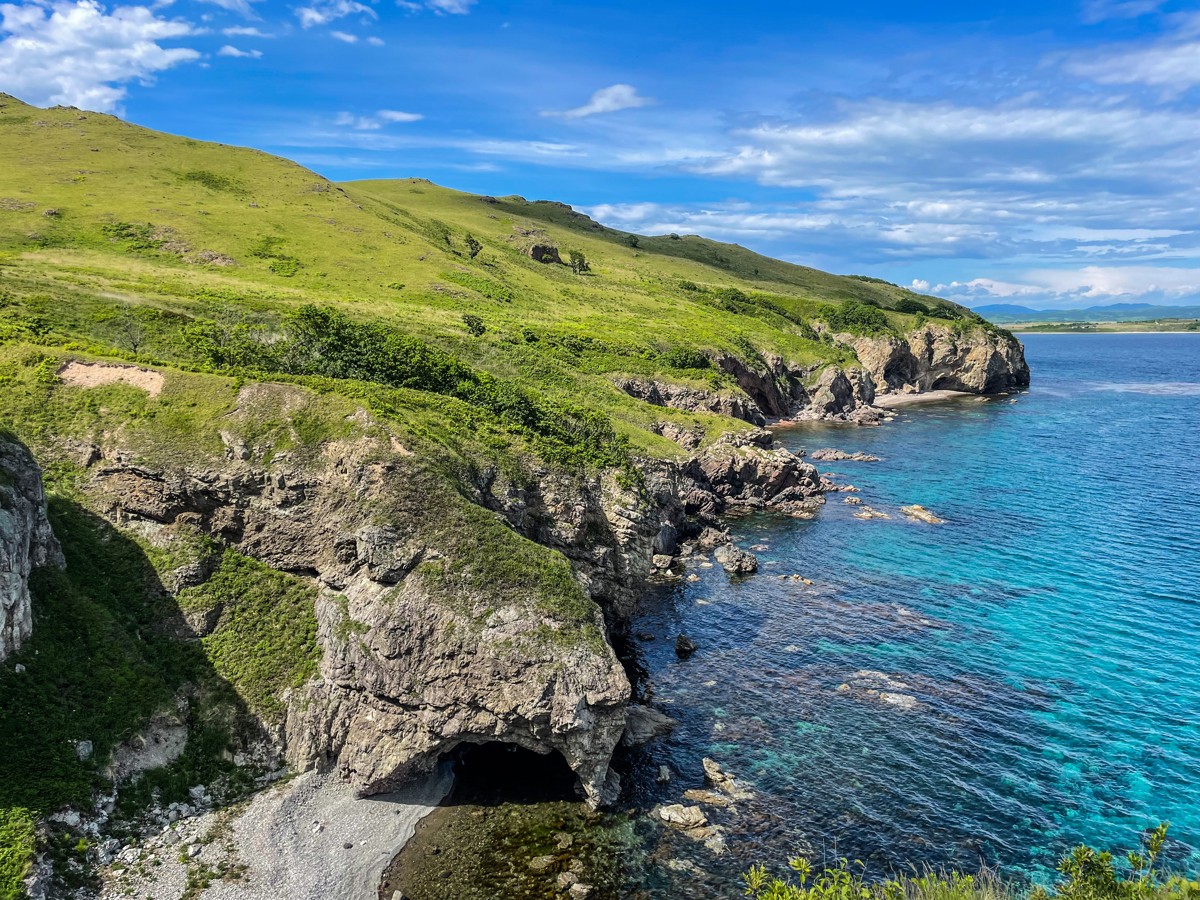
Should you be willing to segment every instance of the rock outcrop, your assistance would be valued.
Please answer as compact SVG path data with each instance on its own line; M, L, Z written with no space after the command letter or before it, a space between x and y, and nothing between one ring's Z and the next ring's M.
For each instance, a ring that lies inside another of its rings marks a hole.
M29 577L34 568L47 565L63 566L61 550L48 522L41 472L27 448L12 438L0 433L0 662L19 649L31 634L33 625Z
M951 390L989 394L1028 388L1030 375L1021 344L1006 333L976 327L965 331L946 325L929 323L902 337L838 335L838 340L851 345L881 391L901 390L908 384L920 391L935 390Z
M755 403L747 397L741 397L728 393L712 392L664 382L635 379L620 379L616 383L625 393L656 406L667 407L687 411L703 411L738 419L757 425L765 425L767 418Z
M612 802L618 786L609 766L615 746L646 723L629 718L630 682L608 639L626 628L646 582L690 542L725 543L716 518L735 509L773 508L792 515L810 515L821 501L822 483L814 466L775 446L765 430L727 436L687 462L643 460L635 480L614 472L573 473L546 468L470 470L453 489L442 471L405 447L361 409L346 436L294 453L277 453L251 436L253 421L286 421L309 402L302 388L252 384L240 392L237 407L214 426L227 452L184 464L151 460L130 449L124 434L106 433L97 445L72 445L67 452L84 470L88 507L153 542L188 527L273 568L309 578L321 588L315 607L322 658L319 677L292 691L273 737L293 766L338 771L364 793L384 791L428 772L459 745L500 741L563 756L592 804ZM540 545L528 565L484 577L487 562L527 547L520 537ZM201 562L163 577L170 590L202 582L212 571ZM549 583L533 577L539 566L558 567Z

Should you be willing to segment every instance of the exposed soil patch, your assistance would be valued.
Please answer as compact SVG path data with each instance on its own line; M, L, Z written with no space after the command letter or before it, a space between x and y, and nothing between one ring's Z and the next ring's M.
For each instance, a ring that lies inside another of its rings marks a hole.
M133 366L71 362L58 371L58 376L63 382L75 386L88 388L119 383L123 383L144 390L152 397L158 396L162 392L165 382L164 376L158 372Z

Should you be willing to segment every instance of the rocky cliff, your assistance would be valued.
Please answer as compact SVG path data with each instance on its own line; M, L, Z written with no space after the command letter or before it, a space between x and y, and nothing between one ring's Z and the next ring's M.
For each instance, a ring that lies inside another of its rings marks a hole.
M28 580L33 568L45 565L62 565L61 551L51 529L47 516L41 472L27 449L13 438L0 433L0 662L19 648L32 632L33 622Z
M592 804L612 802L619 786L608 765L625 729L630 684L608 636L625 628L643 587L661 562L702 538L709 546L726 541L717 518L731 509L771 507L792 515L809 515L820 501L821 485L815 467L773 446L766 431L729 436L686 462L644 461L635 480L612 472L585 474L544 467L480 469L451 492L432 460L405 447L361 409L352 434L304 453L281 453L238 437L257 420L278 420L304 409L305 390L259 384L242 390L236 408L220 423L226 454L199 467L152 464L109 435L95 444L72 445L73 459L86 468L82 483L92 508L153 542L167 540L181 528L195 529L272 567L310 578L321 587L316 607L321 653L320 677L292 691L274 737L295 767L335 769L365 794L387 790L433 769L441 757L463 743L508 742L542 753L557 752L570 764ZM190 565L166 582L182 585L206 578L205 565ZM210 626L193 620L198 637Z
M964 330L948 325L931 323L916 329L901 337L839 335L838 340L851 345L881 392L900 390L908 386L917 390L951 390L988 394L1022 389L1029 386L1030 375L1021 344L1007 333L978 327Z
M1023 389L1029 386L1029 369L1020 343L1007 333L979 326L965 329L935 322L902 334L858 335L844 333L831 336L835 342L853 349L862 366L825 365L808 367L793 365L777 355L765 354L750 363L728 353L715 358L715 365L734 380L737 386L717 391L643 379L617 379L615 384L628 394L653 405L695 412L711 412L762 426L773 420L837 420L876 425L881 419L873 405L877 392L947 390L987 394ZM687 446L694 436L667 428L661 432Z

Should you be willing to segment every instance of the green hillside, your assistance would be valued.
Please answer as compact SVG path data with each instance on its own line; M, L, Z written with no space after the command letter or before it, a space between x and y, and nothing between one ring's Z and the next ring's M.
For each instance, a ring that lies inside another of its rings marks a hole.
M108 116L69 108L37 109L0 94L0 336L193 369L302 374L278 362L266 367L251 345L241 361L199 346L197 328L272 345L286 316L307 305L336 308L355 323L375 323L480 372L535 392L550 403L582 404L607 418L637 449L666 455L679 449L643 429L649 422L672 417L725 429L719 420L647 407L612 386L614 375L643 375L718 390L733 390L733 382L710 367L710 357L725 352L753 364L759 352L777 353L794 364L853 363L853 351L818 338L810 326L848 311L841 327L886 330L911 324L912 312L928 312L974 326L976 320L959 308L876 280L830 275L694 236L640 237L606 228L561 204L468 195L415 179L334 184L297 164L259 152L157 133ZM533 244L556 247L563 263L534 261L527 252ZM569 266L572 250L584 257L587 272Z

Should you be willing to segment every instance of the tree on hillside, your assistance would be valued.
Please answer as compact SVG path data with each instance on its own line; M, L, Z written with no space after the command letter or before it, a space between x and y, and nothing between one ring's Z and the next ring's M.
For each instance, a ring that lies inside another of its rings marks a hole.
M586 258L582 252L578 250L569 250L569 263L570 267L575 274L579 275L590 271L590 266Z

